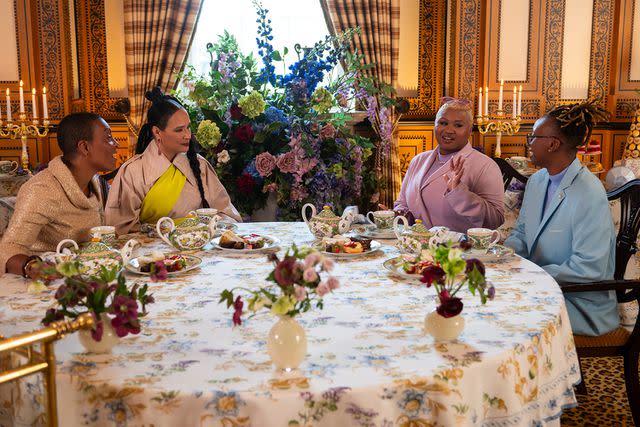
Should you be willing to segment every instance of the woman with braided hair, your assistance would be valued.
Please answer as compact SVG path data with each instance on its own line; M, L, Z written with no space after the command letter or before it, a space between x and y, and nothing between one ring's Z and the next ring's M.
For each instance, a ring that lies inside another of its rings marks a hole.
M153 103L147 113L147 121L140 131L136 147L136 155L121 166L110 190L105 212L107 223L115 226L118 235L138 230L141 223L155 224L162 216L177 218L186 216L190 211L203 207L217 208L221 216L234 221L241 221L240 217L210 164L196 153L196 141L189 128L190 122L188 113L176 98L163 94L158 86L144 96Z
M596 120L607 118L607 113L591 102L556 107L537 120L533 128L533 133L526 136L532 162L542 169L530 177L525 190L523 204L514 230L505 243L522 256L539 265L559 282L585 282L612 279L614 271L615 235L606 194L602 184L576 157L578 148L589 142L590 135ZM619 325L616 296L613 291L564 294L570 320L574 334L595 336L610 332Z

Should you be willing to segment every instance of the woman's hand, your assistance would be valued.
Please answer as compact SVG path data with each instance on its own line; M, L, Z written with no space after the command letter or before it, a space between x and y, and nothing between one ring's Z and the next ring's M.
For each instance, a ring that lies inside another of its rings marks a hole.
M464 171L464 160L462 157L458 157L451 160L451 170L449 174L444 175L445 182L447 186L447 192L454 190L460 184Z

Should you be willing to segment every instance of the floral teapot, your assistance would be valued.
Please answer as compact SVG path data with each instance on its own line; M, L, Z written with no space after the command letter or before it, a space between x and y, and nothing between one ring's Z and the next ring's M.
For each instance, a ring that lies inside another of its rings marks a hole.
M204 223L199 217L188 217L176 225L173 219L166 217L159 219L156 225L156 230L158 235L163 241L179 250L196 250L201 248L211 241L215 234L217 222L219 217L213 216L208 224ZM168 224L168 231L163 232L163 224Z
M447 227L436 227L429 229L424 225L420 219L416 219L415 224L409 227L407 218L403 216L398 216L394 219L393 228L394 232L398 240L398 247L402 252L416 254L420 254L422 250L427 249L431 246L435 245L442 240L442 237L448 233ZM403 227L398 226L401 221L403 223Z
M318 239L321 239L325 237L333 237L334 235L346 233L349 229L353 220L353 214L350 212L344 212L341 217L334 214L330 207L325 205L320 213L317 213L315 206L307 202L302 209L302 215L304 220L312 234ZM311 217L306 217L307 207L311 207Z
M68 261L76 261L80 263L80 268L83 275L90 276L98 275L103 266L110 270L117 268L119 271L128 262L132 255L134 249L141 245L138 241L131 239L127 241L120 251L112 248L96 239L79 246L73 239L64 239L58 243L56 250L55 259L57 262ZM63 251L66 248L71 248L71 253Z

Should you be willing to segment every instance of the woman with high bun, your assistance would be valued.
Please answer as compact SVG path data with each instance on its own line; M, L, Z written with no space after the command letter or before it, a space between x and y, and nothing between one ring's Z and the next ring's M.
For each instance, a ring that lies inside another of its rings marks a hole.
M141 223L155 224L161 217L168 216L174 218L186 217L190 211L200 208L216 208L222 217L235 221L241 221L240 215L231 202L229 196L212 167L205 159L196 153L197 143L189 128L190 122L188 113L176 98L163 94L158 86L144 95L152 104L147 113L147 121L140 130L136 147L136 154L121 166L112 184L105 211L107 224L115 226L118 235L138 230Z
M525 190L523 204L514 230L505 242L519 254L539 265L559 282L586 282L613 279L615 263L615 235L607 198L602 184L576 157L578 148L588 143L596 120L605 119L608 113L596 106L595 101L556 107L535 122L532 134L526 135L531 161L542 169L530 177ZM565 296L570 320L574 334L595 336L610 332L619 325L616 296L613 291L566 293Z

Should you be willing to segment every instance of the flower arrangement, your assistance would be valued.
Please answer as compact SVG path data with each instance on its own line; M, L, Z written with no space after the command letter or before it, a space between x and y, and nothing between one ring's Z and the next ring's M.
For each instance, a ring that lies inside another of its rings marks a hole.
M138 334L140 330L140 317L146 315L146 305L154 302L154 296L147 294L148 287L145 283L141 288L137 283L131 287L126 286L125 275L116 268L110 270L103 267L98 275L85 280L78 262L72 261L58 264L57 266L45 269L44 273L45 277L53 278L62 276L65 280L58 288L55 294L55 299L60 306L48 309L42 322L46 325L66 317L73 319L86 312L93 313L96 323L91 332L92 338L96 341L101 341L104 329L104 325L101 316L102 312L108 314L112 325L117 335L123 337L129 334Z
M461 313L463 306L461 299L455 296L465 284L474 296L478 291L482 305L495 297L495 288L487 283L485 276L485 267L480 260L473 258L465 261L462 257L462 249L454 246L450 243L436 246L422 252L421 256L423 260L430 259L432 264L423 269L421 281L428 287L434 286L440 303L436 310L438 314L446 318L452 317Z
M257 289L235 288L229 290L225 289L221 294L220 303L226 302L228 308L233 307L234 311L233 318L234 325L241 325L244 306L243 297L234 292L240 289L250 294L248 301L248 310L254 314L261 309L269 309L273 314L293 317L300 313L308 311L314 306L319 309L323 309L323 297L339 287L339 280L333 276L328 276L326 280L322 280L322 273L329 273L334 267L333 261L325 257L316 250L308 247L299 248L294 244L286 253L281 261L275 253L269 256L274 265L273 271L268 275L267 280L274 283Z
M366 211L377 202L379 186L377 175L373 171L379 164L379 153L387 153L393 127L390 110L395 104L393 89L366 75L369 65L363 64L361 56L350 54L347 49L357 29L329 37L308 48L296 47L297 61L281 74L277 74L275 65L284 61L289 49L275 50L272 44L271 26L267 10L257 1L253 1L258 14L258 45L262 67L259 71L255 57L241 53L234 37L225 31L215 43L209 43L207 47L211 57L211 70L207 76L199 76L189 66L181 78L185 90L179 92L190 114L197 139L237 208L246 216L265 206L270 195L274 195L278 206L277 217L281 220L299 219L301 207L308 202L321 206L327 204L340 211L348 204L356 204ZM347 126L349 107L355 101L366 108L374 128L381 135L379 145L351 132ZM341 60L346 71L329 84L322 85L325 75L331 72Z

